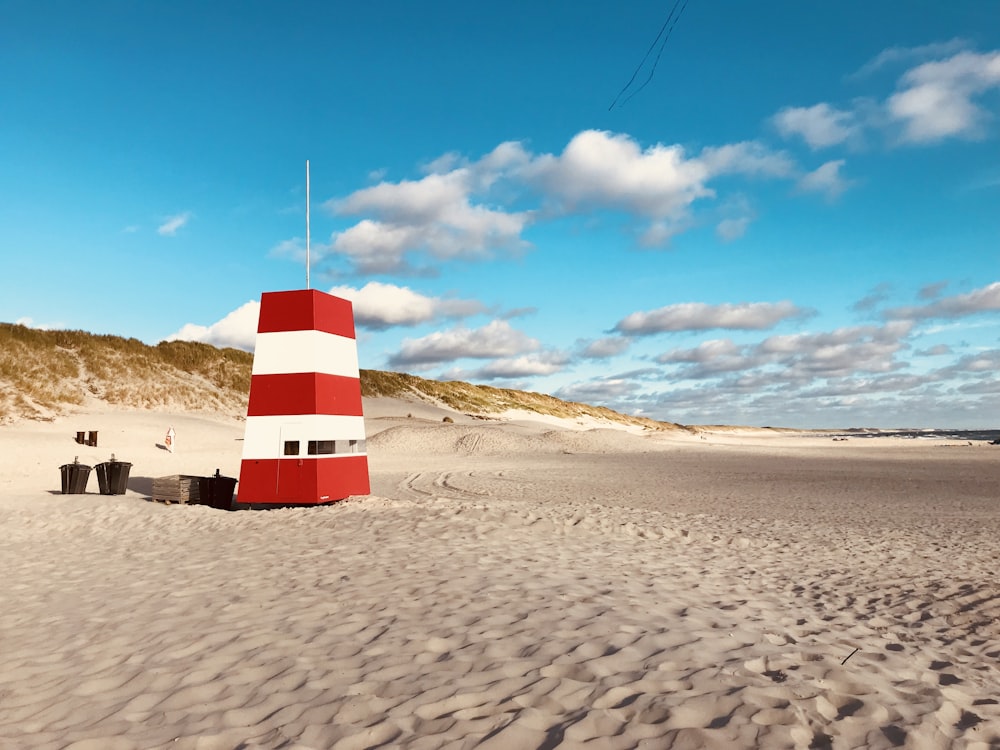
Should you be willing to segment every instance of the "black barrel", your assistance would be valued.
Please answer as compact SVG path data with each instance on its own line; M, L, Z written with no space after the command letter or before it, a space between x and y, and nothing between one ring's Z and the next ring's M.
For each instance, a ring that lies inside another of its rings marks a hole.
M125 494L130 471L132 463L117 461L112 454L111 460L97 465L96 468L99 485L100 494L107 495L118 495Z
M86 487L92 467L79 463L77 457L72 464L65 464L60 467L61 475L61 488L62 494L84 494L86 491Z

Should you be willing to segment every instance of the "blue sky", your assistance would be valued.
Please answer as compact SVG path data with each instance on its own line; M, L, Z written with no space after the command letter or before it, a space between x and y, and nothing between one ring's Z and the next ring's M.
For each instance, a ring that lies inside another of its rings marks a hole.
M361 366L531 390L678 422L824 427L879 426L999 427L1000 391L1000 7L980 0L898 3L712 2L504 2L60 2L0 0L0 321L136 337L149 343L180 337L252 349L259 293L305 286L305 160L311 160L311 285L354 300ZM669 37L661 49L656 36L673 9ZM632 86L611 105L652 47Z

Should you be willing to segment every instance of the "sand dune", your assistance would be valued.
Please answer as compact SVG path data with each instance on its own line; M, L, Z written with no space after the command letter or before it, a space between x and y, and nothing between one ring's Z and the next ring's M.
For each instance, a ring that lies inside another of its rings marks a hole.
M479 420L427 406L380 400L367 404L373 495L325 507L232 513L143 502L143 481L164 473L237 473L243 425L230 419L110 411L0 429L0 645L0 747L16 748L612 748L999 747L1000 743L1000 501L1000 449L869 440L835 444L817 437L633 432L521 419ZM59 463L104 460L113 452L134 464L129 494L119 497L57 495ZM94 450L72 442L75 429L99 429L101 445ZM157 448L169 422L178 430L177 454Z

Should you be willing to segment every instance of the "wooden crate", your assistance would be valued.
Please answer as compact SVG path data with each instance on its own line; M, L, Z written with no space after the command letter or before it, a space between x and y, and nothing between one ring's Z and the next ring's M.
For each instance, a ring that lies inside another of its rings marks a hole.
M183 475L172 475L153 479L152 500L158 502L187 504L192 503L200 503L199 476Z

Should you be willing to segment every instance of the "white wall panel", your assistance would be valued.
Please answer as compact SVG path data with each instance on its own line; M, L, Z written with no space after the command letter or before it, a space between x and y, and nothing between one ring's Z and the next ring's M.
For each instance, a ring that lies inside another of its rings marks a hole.
M247 418L242 456L243 460L284 458L283 447L284 440L298 440L301 444L300 458L329 458L333 456L306 456L306 444L312 440L366 440L364 418L359 416L315 415L295 415L291 416L252 416Z
M359 367L355 340L316 330L263 333L257 333L252 370L252 374L279 374L313 372L359 378Z

